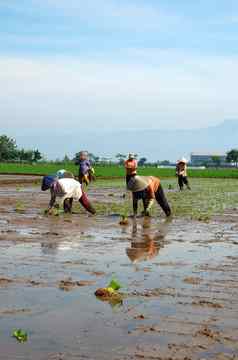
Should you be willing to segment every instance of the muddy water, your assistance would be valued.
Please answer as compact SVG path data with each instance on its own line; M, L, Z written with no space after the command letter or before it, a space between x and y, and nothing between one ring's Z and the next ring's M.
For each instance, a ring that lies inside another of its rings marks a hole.
M42 360L51 359L228 359L238 359L238 238L236 221L227 214L221 219L207 223L186 221L182 219L157 219L130 221L128 226L118 226L118 216L104 217L90 217L85 214L55 217L46 217L41 214L49 196L40 193L37 187L24 186L20 190L8 185L0 189L0 315L0 359ZM122 283L123 303L102 302L94 296L95 290L108 284L113 275ZM29 342L20 345L10 335L14 328L23 328L29 333Z

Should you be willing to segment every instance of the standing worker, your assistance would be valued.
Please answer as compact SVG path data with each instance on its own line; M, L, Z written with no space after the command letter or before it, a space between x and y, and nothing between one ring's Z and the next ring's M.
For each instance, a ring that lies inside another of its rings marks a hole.
M128 158L124 163L126 171L126 181L127 185L132 176L136 175L137 167L137 162L135 154L131 153L129 153Z
M181 192L183 189L183 185L185 184L190 191L191 189L188 181L187 174L187 161L185 158L181 158L181 159L177 161L176 168L176 174L178 178L178 184Z
M81 151L79 154L79 159L76 160L75 164L78 165L79 165L79 172L78 177L79 181L82 185L84 182L87 186L95 178L94 175L94 170L88 158L88 152L86 151Z
M128 190L132 191L133 199L133 212L135 217L137 215L138 205L138 201L141 200L143 201L144 210L143 214L146 216L150 216L150 211L152 207L155 200L157 201L166 215L167 216L171 216L171 210L166 198L162 187L159 178L152 176L143 176L133 175L127 185Z

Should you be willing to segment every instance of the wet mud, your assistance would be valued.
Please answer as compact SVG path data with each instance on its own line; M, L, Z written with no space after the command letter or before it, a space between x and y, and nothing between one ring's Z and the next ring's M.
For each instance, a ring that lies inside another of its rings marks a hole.
M37 186L17 179L17 183L8 183L6 177L0 184L0 350L0 359L48 360L105 359L152 359L171 360L208 359L225 360L238 359L238 230L236 210L230 210L208 222L193 221L181 218L140 218L135 221L129 217L127 226L119 226L120 217L101 215L94 217L83 212L79 214L54 216L45 216L43 212L49 200L49 194L42 193ZM124 286L120 290L120 301L101 301L95 295L96 290L107 286L113 276ZM108 200L123 201L123 197L114 190L100 188L98 192L95 188L89 191L89 196L96 201ZM10 335L18 327L28 332L28 342L20 344Z

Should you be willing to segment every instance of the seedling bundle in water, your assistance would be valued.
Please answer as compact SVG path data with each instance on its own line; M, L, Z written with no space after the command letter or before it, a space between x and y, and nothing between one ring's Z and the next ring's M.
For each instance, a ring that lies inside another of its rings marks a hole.
M121 225L128 225L129 223L128 218L126 216L122 215L120 220L119 223Z
M114 279L112 279L108 286L108 288L111 288L116 291L120 289L122 286L119 282L118 280Z
M116 279L112 279L107 287L103 288L100 288L96 290L95 295L102 300L109 301L109 302L114 301L122 303L122 296L120 293L116 292L122 287L120 283Z
M18 341L18 342L22 343L27 341L28 340L28 336L27 332L26 332L21 329L16 329L18 330L14 330L12 334L12 337L15 337Z

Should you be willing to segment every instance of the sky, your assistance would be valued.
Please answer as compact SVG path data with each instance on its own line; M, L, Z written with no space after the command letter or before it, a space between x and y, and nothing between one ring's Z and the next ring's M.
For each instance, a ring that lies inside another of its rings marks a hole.
M238 4L237 0L107 0L0 0L0 133L6 133L13 136L20 134L43 136L50 133L61 136L65 134L82 133L87 130L106 131L122 129L189 129L216 125L226 119L238 119L238 103L237 99L238 81Z

